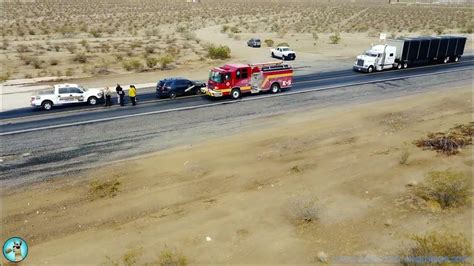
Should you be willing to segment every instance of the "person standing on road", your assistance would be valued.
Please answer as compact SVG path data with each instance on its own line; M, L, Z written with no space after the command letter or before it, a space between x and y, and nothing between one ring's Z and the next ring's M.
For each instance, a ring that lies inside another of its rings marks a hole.
M125 105L124 98L124 92L122 87L118 84L117 85L116 89L117 97L117 101L119 105L120 103L120 106L124 106Z
M136 104L136 89L134 85L130 85L129 93L130 101L131 101L133 106L137 105Z
M105 106L109 106L113 105L111 103L111 92L109 87L106 87L104 91L105 99Z

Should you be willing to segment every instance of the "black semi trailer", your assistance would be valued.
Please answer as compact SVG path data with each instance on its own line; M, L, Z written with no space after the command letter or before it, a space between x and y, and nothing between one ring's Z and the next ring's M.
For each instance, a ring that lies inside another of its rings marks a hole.
M457 62L463 54L467 38L463 37L447 36L441 36L437 37L426 37L406 38L390 40L386 44L396 46L397 50L401 52L395 62L402 64L402 66L408 67L408 66L442 62L446 63L452 61Z
M439 63L458 62L463 54L467 39L466 37L446 36L428 36L426 37L400 38L388 40L386 44L375 45L363 55L359 55L353 67L354 70L367 72L378 71L386 69L396 68L400 69L418 65L423 65L435 63Z

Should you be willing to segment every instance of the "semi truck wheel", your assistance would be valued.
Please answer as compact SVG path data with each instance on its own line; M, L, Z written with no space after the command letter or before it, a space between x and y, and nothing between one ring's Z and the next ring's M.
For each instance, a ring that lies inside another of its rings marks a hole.
M397 66L397 70L398 68L399 70L402 69L402 64L398 64Z
M42 109L47 110L51 110L53 105L54 104L50 101L43 101L41 105Z
M455 62L459 62L459 58L460 60L459 56L456 56L454 60Z
M445 62L445 64L449 62L449 57L446 57L443 62L444 64Z
M239 99L241 95L241 93L240 89L234 89L231 91L231 95L232 99Z
M280 91L280 87L278 83L276 83L276 82L272 84L270 91L274 94L278 93Z
M88 101L89 105L96 105L97 103L97 98L93 96L91 97L89 97Z
M407 63L403 63L403 68L406 69L408 68L408 64Z
M369 68L367 70L368 73L372 73L374 69L372 66L369 66Z

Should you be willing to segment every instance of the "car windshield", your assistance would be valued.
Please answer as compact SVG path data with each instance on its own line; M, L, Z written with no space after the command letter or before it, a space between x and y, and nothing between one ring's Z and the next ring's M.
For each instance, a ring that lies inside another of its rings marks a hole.
M366 50L365 55L372 57L377 57L377 53L371 52L372 51L367 51Z
M255 41L256 43L260 43L261 42L260 39L256 39Z
M289 51L289 48L281 48L282 51Z
M211 71L209 76L209 80L219 83L222 83L223 81L223 74L219 72L215 71Z

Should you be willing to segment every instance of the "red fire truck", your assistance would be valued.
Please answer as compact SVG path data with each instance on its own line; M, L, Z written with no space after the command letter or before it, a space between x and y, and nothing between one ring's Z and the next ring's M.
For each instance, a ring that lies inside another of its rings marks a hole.
M272 63L252 64L227 64L217 68L213 68L210 72L207 87L202 88L202 92L211 97L217 97L230 96L234 99L240 98L243 93L258 93L267 91L271 91L273 93L277 93L282 89L289 88L292 86L293 70L290 66L281 62L270 62Z

